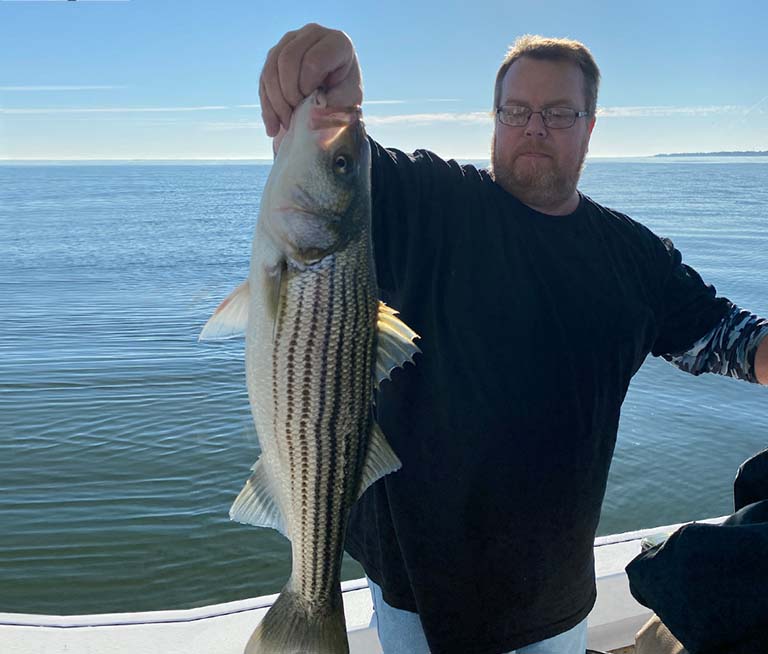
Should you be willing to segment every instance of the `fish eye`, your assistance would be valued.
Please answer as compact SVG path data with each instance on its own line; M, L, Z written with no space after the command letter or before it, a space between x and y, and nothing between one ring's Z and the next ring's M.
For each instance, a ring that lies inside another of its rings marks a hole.
M340 153L334 157L333 164L334 173L335 172L342 175L346 175L352 171L352 162L351 158L347 155Z

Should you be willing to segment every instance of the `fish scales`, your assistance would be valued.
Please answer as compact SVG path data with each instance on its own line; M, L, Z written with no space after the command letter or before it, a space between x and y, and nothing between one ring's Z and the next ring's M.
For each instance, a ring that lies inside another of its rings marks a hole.
M246 378L249 400L262 454L229 513L239 522L278 529L291 540L292 572L284 588L244 648L247 654L348 654L340 579L344 538L351 506L369 485L402 465L373 419L372 403L375 386L419 351L412 341L419 336L396 317L396 312L378 301L371 238L370 153L358 108L328 108L322 93L316 92L295 110L264 190L255 236L248 280L224 300L201 332L201 339L246 335Z
M273 389L285 389L274 393L273 433L290 435L284 439L264 439L262 450L269 457L285 463L289 485L286 495L291 498L289 521L300 526L292 544L293 560L299 564L298 591L310 598L322 593L339 577L340 559L336 561L346 524L340 520L353 502L366 448L371 417L372 377L369 373L373 354L376 303L371 279L363 280L353 271L367 269L365 248L358 247L330 257L314 270L290 274L278 321L273 359ZM340 492L334 492L333 484L344 484Z

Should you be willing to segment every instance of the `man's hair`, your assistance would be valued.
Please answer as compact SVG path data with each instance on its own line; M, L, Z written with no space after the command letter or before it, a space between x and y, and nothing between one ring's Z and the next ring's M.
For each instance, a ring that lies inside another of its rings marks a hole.
M501 99L502 85L506 72L513 63L522 57L528 57L539 60L560 61L570 62L578 66L582 72L584 80L584 91L586 102L585 109L591 116L595 115L600 77L600 71L592 55L586 46L579 41L563 38L550 38L537 35L526 34L518 38L509 49L499 69L496 77L494 97L494 111L498 108Z

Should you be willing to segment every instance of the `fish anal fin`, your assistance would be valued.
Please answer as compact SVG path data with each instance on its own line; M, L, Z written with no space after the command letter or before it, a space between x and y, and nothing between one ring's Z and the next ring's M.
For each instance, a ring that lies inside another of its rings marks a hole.
M250 301L250 288L248 279L235 289L217 308L214 313L204 326L199 336L199 340L215 340L231 338L243 335L247 326Z
M403 365L408 361L413 362L413 356L421 350L415 345L414 340L419 338L418 334L397 317L397 312L390 308L385 303L380 301L377 320L377 348L375 372L375 381L377 385L384 379L388 379L392 370Z
M357 500L369 486L387 474L399 470L402 466L401 462L391 447L377 423L373 421L370 435L367 455L363 468Z
M259 459L253 467L253 473L247 481L231 507L229 515L232 520L245 524L275 529L288 538L287 529L275 495L272 489L272 484L262 459Z

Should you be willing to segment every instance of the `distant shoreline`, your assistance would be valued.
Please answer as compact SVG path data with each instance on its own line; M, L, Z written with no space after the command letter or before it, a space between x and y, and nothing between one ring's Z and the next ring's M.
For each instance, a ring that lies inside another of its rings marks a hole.
M737 157L768 156L768 150L762 151L730 151L708 152L674 153L662 153L653 155L654 158L667 157Z
M270 165L274 162L272 158L220 158L176 159L170 158L164 159L156 158L142 159L138 158L120 159L77 159L73 158L67 159L6 159L0 158L0 166L71 165L123 165L146 166L181 165L185 166L194 165ZM587 160L603 161L633 159L683 158L706 157L768 157L768 150L760 151L732 151L661 153L649 155L588 156ZM468 163L488 165L489 161L487 157L452 157L446 156L445 159L454 159L462 163Z

